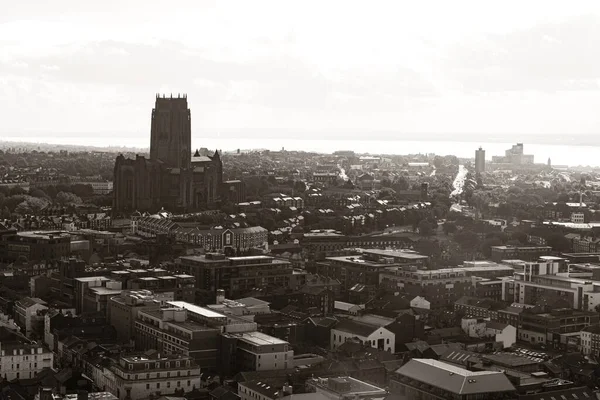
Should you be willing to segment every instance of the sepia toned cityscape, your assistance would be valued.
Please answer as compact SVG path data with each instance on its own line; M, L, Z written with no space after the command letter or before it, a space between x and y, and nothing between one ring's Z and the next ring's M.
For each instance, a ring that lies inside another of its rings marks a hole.
M103 11L73 0L58 0L55 4L11 4L0 18L0 107L4 116L0 134L0 400L600 400L600 142L598 132L600 11L596 3L511 2L487 10L480 2L414 4L307 3L301 7L290 2L184 2L179 4L107 1Z

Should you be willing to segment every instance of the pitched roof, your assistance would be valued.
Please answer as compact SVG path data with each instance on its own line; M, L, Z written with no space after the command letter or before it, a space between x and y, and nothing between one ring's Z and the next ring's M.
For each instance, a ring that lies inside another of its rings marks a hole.
M473 394L480 394L515 391L515 389L504 373L497 371L488 371L474 372L439 361L431 359L413 359L397 370L395 373L401 377L407 377L458 395Z
M359 335L357 336L367 337L380 328L375 325L368 324L366 323L353 320L342 320L336 325L334 329L344 332Z

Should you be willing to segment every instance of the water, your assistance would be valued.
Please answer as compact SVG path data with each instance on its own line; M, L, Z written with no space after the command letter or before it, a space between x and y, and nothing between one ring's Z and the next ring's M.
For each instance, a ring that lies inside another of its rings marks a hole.
M420 154L455 155L461 158L474 158L476 149L481 146L486 152L486 159L490 162L493 155L504 156L505 150L511 148L514 143L459 142L443 141L406 141L360 140L310 140L283 138L279 139L253 139L249 138L237 139L215 138L204 138L192 140L195 147L219 148L225 151L231 151L237 149L266 149L277 151L283 148L287 150L310 151L325 153L331 153L338 150L350 150L360 153L383 154ZM593 146L530 144L524 143L524 154L534 154L536 163L546 164L550 157L553 165L584 166L600 166L600 147Z
M360 153L383 154L425 154L434 153L440 155L455 155L462 158L474 158L476 149L481 146L486 152L486 158L489 162L494 155L503 156L506 149L510 148L515 143L481 142L418 140L407 141L403 140L333 140L329 139L315 140L302 139L295 135L282 135L281 139L242 138L220 137L203 137L196 134L192 139L193 148L205 147L211 149L217 148L226 151L257 149L279 150L283 148L287 150L308 151L324 153L329 153L339 150L350 150ZM556 145L524 143L524 153L535 155L535 162L546 164L549 157L554 165L585 166L600 166L600 147L594 146L564 145ZM59 137L35 137L28 135L21 137L2 137L7 141L21 141L57 144L78 144L103 147L109 145L114 145L136 147L147 147L149 142L141 143L137 140L127 140L126 136L119 137L118 142L113 141L105 135L99 135L94 138L86 138L84 144L79 138Z

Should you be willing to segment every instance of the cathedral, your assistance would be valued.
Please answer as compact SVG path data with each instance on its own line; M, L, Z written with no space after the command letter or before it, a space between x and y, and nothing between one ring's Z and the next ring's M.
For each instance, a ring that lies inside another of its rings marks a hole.
M135 159L126 159L122 154L117 157L114 169L113 200L113 212L156 211L162 208L174 212L187 212L215 208L220 198L220 192L222 185L222 164L219 152L215 151L213 156L201 155L197 150L192 156L191 143L191 116L186 96L174 98L157 95L151 118L150 158L137 155Z

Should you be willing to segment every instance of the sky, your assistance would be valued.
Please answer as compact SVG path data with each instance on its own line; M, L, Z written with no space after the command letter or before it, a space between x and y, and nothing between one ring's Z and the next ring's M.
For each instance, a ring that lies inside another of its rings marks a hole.
M0 107L2 114L0 138L44 138L81 144L98 143L148 146L150 117L156 93L186 93L192 115L193 138L291 137L306 139L414 139L430 134L445 135L450 139L527 134L539 137L590 137L600 131L600 2L581 0L574 2L543 0L489 2L477 1L290 1L114 0L91 2L76 0L2 1L0 17Z

